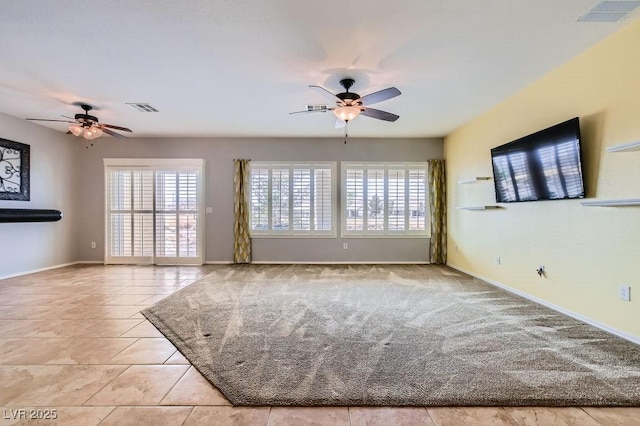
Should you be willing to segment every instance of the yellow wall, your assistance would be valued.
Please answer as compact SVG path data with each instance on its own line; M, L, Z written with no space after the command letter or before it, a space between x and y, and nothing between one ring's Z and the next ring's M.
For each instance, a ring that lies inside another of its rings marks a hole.
M500 283L637 338L640 337L640 207L585 207L577 200L569 200L503 204L500 210L469 211L457 210L456 206L474 204L496 204L492 181L462 185L457 180L475 176L492 176L490 149L494 147L574 117L580 116L586 190L588 198L609 199L640 198L640 151L608 154L605 147L640 140L640 19L613 35L449 135L445 140L445 157L447 161L448 217L449 224L448 259L450 265ZM618 300L617 289L623 282L631 286L631 302ZM547 278L539 278L535 271L540 264L546 265ZM496 261L497 256L502 257L500 266Z

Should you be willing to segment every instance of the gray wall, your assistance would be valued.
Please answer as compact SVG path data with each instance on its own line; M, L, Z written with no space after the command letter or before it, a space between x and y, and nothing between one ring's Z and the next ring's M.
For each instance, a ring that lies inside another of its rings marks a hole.
M30 201L14 201L0 200L0 208L56 209L63 212L63 219L58 222L28 223L0 223L0 278L12 275L77 261L76 242L76 167L79 150L76 141L60 132L4 114L0 114L0 137L6 139L30 145L31 168L30 179Z
M79 153L79 191L80 213L78 223L78 252L80 260L99 261L104 260L104 177L103 158L202 158L206 159L205 206L213 206L213 214L206 215L205 246L206 261L229 262L233 260L233 158L248 158L255 161L421 161L443 158L443 139L349 139L345 146L343 138L320 139L246 138L132 138L122 142L105 136L95 141L95 146ZM252 242L254 262L353 262L364 261L423 262L428 260L428 239L363 239L362 238L255 238ZM97 249L91 249L91 241L97 242ZM343 241L348 243L348 250L343 249ZM338 203L341 196L338 189ZM340 232L338 219L338 237Z

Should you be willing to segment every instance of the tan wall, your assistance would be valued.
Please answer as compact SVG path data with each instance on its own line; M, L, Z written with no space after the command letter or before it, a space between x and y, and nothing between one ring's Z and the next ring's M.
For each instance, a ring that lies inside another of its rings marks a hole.
M456 181L473 176L491 176L491 148L579 115L581 121L585 178L587 197L601 199L640 198L640 151L623 153L607 153L605 147L640 140L640 21L636 21L451 134L445 140L449 215L449 264L497 282L636 337L640 336L640 207L584 207L579 200L548 201L504 204L502 210L468 211L456 210L455 206L466 204L495 204L493 182L462 185ZM622 284L632 285L632 302L620 301L617 296L617 287ZM534 270L543 263L547 269L547 278L539 278ZM500 255L501 265L495 261Z

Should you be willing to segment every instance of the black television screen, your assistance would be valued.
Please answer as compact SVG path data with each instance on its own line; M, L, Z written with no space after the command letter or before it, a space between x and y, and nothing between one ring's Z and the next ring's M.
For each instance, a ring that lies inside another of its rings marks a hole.
M498 203L583 198L585 194L582 171L579 118L572 119L492 149L491 153L496 197Z

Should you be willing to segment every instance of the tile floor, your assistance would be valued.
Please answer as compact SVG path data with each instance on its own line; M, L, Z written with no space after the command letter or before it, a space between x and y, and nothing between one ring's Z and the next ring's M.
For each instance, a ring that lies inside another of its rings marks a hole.
M358 407L295 408L285 407L234 407L190 365L186 359L140 314L140 310L205 275L216 267L165 267L78 265L7 279L0 282L0 424L130 425L486 425L640 425L640 408L599 408L579 407L557 408L515 407L422 408ZM46 418L25 420L20 417L53 417L55 412L56 419Z

